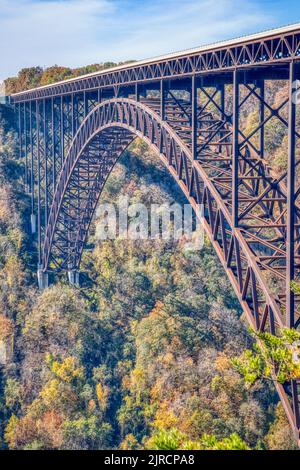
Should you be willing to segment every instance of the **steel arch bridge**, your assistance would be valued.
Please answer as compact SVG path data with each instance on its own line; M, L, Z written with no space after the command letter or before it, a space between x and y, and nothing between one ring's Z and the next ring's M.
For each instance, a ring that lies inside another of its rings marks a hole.
M300 279L300 138L299 86L300 74L300 24L288 27L127 65L11 95L19 123L20 156L24 162L24 187L31 199L31 230L37 238L39 285L45 288L49 271L67 270L71 282L75 283L90 224L104 184L119 157L136 137L140 137L151 146L167 167L196 211L200 204L204 207L201 221L230 280L250 324L257 331L268 331L275 335L285 326L292 328L300 328L300 295L293 292L291 286ZM299 442L300 436L300 379L276 386L290 423ZM268 148L270 133L282 143L284 165L274 165ZM252 115L250 130L243 123L250 108ZM280 102L271 101L274 89L279 90Z

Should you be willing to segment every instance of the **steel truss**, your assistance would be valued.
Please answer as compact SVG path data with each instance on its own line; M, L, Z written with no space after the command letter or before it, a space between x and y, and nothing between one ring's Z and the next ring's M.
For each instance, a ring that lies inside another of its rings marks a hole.
M300 328L300 296L292 291L291 284L300 280L300 115L295 84L300 79L299 60L299 31L252 42L180 57L92 76L13 96L20 130L20 156L24 162L24 184L31 198L33 233L37 232L40 284L45 286L48 271L68 271L71 282L76 279L90 224L103 187L118 158L136 137L140 137L157 153L181 188L196 212L200 204L204 207L202 223L219 257L251 326L257 331L268 331L275 335L285 326ZM300 436L299 381L276 386L290 423L298 440ZM284 166L274 165L269 156L270 133L274 128L285 144ZM269 86L271 82L283 91L280 102L272 102ZM243 124L249 108L253 115L250 128Z
M199 74L220 71L226 71L244 67L255 66L263 64L269 65L299 58L300 54L300 35L299 26L293 30L270 34L256 39L240 40L233 44L224 45L205 48L201 48L199 52L193 51L186 53L171 54L170 57L153 59L141 64L131 64L127 66L120 67L115 70L92 74L63 82L17 94L15 98L18 102L64 95L107 87L117 87L139 82L143 83L150 81L165 79L183 78L195 73Z

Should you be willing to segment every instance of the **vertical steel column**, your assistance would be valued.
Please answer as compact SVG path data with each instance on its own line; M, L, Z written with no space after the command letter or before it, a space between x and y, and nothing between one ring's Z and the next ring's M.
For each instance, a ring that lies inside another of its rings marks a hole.
M30 123L29 121L30 127L30 137L31 159L31 170L30 181L31 203L31 217L32 233L35 233L34 212L35 196L34 191L35 191L34 170L34 152L33 131L33 125L32 106L33 102L31 100L30 103Z
M55 152L55 132L54 113L54 99L52 96L51 101L51 123L52 143L52 179L53 191L53 195L54 197L56 182L56 171Z
M28 162L27 143L27 119L26 102L24 102L24 140L25 158L25 188L26 194L28 191Z
M61 120L61 107L60 109L61 101L59 98L53 98L53 141L54 153L53 160L54 164L53 175L53 187L55 190L57 178L61 170L62 162L62 142L61 133L62 129Z
M72 273L74 268L72 265L72 254L71 250L72 244L72 232L71 228L72 224L71 211L72 210L69 199L67 210L67 239L68 247L67 245L68 257L68 278L70 283L72 284ZM75 104L74 93L72 93L70 102L71 110L68 107L67 111L68 115L67 117L69 121L70 116L71 114L71 134L73 139L76 127L75 118ZM79 193L79 173L78 171L76 203L77 202L76 212L76 216L78 215ZM68 139L70 135L69 125L68 121ZM74 213L74 208L73 211Z
M261 127L260 132L260 158L264 158L265 138L265 126L261 124L264 122L265 118L265 106L264 102L265 96L265 83L263 79L262 79L259 84L260 96L261 100L260 101L260 109L259 113L260 117L260 123Z
M37 152L37 165L38 187L38 193L37 191L38 199L38 214L37 218L38 228L37 226L38 232L38 264L40 267L41 263L41 179L40 156L40 116L39 103L37 99L36 102L36 130Z
M138 82L136 82L135 85L135 98L136 102L139 102L140 98L140 91ZM134 123L136 129L137 127L138 129L138 113L136 112L134 117L135 125ZM162 143L162 140L161 141Z
M197 129L198 125L197 114L197 80L195 76L195 75L192 76L191 97L191 104L192 108L191 115L192 147L192 156L195 161L197 158Z
M75 116L75 104L74 93L72 93L71 98L71 129L72 137L74 137L76 127Z
M296 175L295 171L296 161L296 118L297 106L296 99L294 95L295 89L295 84L298 77L298 73L299 69L297 63L291 62L290 66L289 81L289 109L288 132L288 153L287 186L287 223L286 246L286 326L290 328L295 327L295 300L293 291L291 289L291 283L295 277L295 199ZM297 434L297 438L299 441L300 419L298 385L296 380L291 380L291 387L295 426Z
M83 99L84 115L84 120L85 118L86 117L88 113L88 109L86 95L86 91L84 91L83 94Z
M225 87L224 83L223 83L219 85L220 95L220 118L221 120L225 120Z
M22 162L22 154L23 156L22 149L22 127L21 110L21 103L19 103L18 106L18 122L19 140L19 153L20 159Z
M239 172L239 73L236 68L233 73L233 110L232 123L233 127L232 144L232 210L233 226L238 227L239 216L238 211L238 192L239 180L238 176Z
M135 99L138 103L139 101L139 85L136 81L135 86Z
M45 228L46 228L48 221L49 214L52 200L54 192L53 177L54 153L54 144L53 121L53 99L51 98L46 100L46 134L47 144L46 148L47 152L46 156L47 158L47 203L47 220L45 220Z
M286 250L286 326L292 328L295 324L295 315L294 317L295 303L294 294L291 288L291 283L294 279L295 271L294 265L295 261L294 257L295 231L295 171L296 149L296 103L293 99L294 89L294 83L296 79L296 65L293 61L290 65L289 84L289 111L288 134L288 153L287 186L288 197L287 198L287 227Z
M162 120L165 120L165 105L166 91L165 80L160 80L160 115Z
M48 219L48 183L49 185L48 178L48 147L50 143L48 139L47 124L47 118L46 99L44 99L43 102L43 122L44 144L44 162L45 168L44 173L45 197L44 218L44 224L45 228L47 227Z
M63 115L64 123L63 127L64 135L64 159L65 159L69 150L75 131L75 127L74 106L74 95L73 93L65 97L63 108Z
M65 148L64 141L64 117L63 100L63 96L62 94L60 101L60 129L61 147L61 168L62 168L64 160L64 146Z

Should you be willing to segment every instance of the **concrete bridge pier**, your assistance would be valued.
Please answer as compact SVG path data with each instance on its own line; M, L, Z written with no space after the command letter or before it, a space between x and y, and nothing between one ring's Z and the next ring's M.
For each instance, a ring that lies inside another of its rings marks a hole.
M68 280L71 285L76 287L80 287L80 275L79 271L72 269L70 270L68 270Z
M30 220L31 224L31 233L34 234L36 233L36 216L35 214L31 214Z
M46 273L42 270L42 266L40 265L38 265L37 278L38 276L38 286L41 291L47 288L49 284L48 273Z

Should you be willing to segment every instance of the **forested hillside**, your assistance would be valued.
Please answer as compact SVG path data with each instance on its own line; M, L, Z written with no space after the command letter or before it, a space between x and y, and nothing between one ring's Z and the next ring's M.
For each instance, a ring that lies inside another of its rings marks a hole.
M95 449L110 448L133 449L293 449L295 443L272 383L259 381L250 388L234 368L231 359L253 344L238 303L222 268L208 241L198 256L184 250L184 239L177 243L164 241L101 241L97 239L97 217L92 228L88 249L84 255L80 288L70 287L63 278L41 293L36 288L36 264L34 242L29 235L29 201L22 188L22 167L15 144L12 111L6 107L1 107L0 154L1 203L0 210L0 358L0 445L2 449ZM157 159L142 142L136 140L121 158L107 182L100 201L117 201L119 197L127 195L131 201L149 204L175 201L185 202L178 188Z
M44 69L38 66L21 69L16 77L10 77L5 80L5 90L7 95L30 89L36 87L50 84L56 82L95 72L105 70L117 66L132 62L134 61L118 62L108 62L92 64L84 67L73 68L55 65Z

